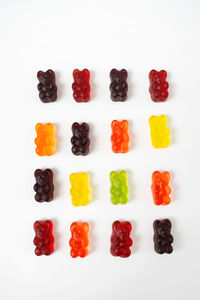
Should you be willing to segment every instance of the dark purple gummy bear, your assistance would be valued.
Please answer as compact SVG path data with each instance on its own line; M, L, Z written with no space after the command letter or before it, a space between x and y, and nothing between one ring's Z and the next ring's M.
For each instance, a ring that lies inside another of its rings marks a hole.
M72 131L73 135L71 139L72 147L72 153L75 155L82 155L84 156L88 154L89 152L89 146L90 142L89 135L89 125L86 123L78 124L80 123L75 122L72 126Z
M153 236L154 244L154 248L157 253L161 254L165 253L169 254L173 252L173 248L171 244L173 243L173 237L171 234L171 227L172 227L171 223L169 219L165 219L161 220L155 220L153 224L154 232L154 238Z
M110 73L110 77L111 81L110 86L111 97L112 101L119 102L119 101L123 102L123 101L127 100L128 85L126 81L128 76L127 70L123 69L119 71L115 69L112 69Z
M37 73L37 77L39 81L39 83L37 87L39 91L39 96L42 102L47 103L56 101L57 97L57 87L55 83L56 80L54 71L50 70L45 71L47 72L40 71Z
M36 171L35 169L34 175L36 180L36 184L34 186L34 191L36 192L35 196L35 200L38 202L49 202L54 199L53 198L54 185L53 184L53 173L51 169L44 169L46 170L37 169Z

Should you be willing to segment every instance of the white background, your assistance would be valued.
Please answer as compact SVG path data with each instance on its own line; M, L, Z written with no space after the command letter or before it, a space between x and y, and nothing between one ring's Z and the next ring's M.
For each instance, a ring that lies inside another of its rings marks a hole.
M199 126L200 90L200 45L199 41L200 27L200 4L199 0L137 1L88 1L0 0L0 28L1 44L0 48L1 154L1 197L0 222L1 234L0 257L0 300L64 299L113 300L125 299L146 300L189 299L196 300L200 298L199 274L200 260L200 242L199 235L200 221L199 174L200 160ZM112 222L118 219L132 221L133 227L132 236L133 240L132 255L126 259L111 256L109 251ZM36 219L53 219L56 251L49 257L35 257L33 243L34 232L32 226ZM69 178L71 172L89 172L94 190L94 200L86 207L75 208L71 205ZM90 222L90 254L84 259L72 259L69 254L70 224L76 220ZM37 122L55 122L58 150L52 157L38 157L34 151L35 126ZM153 249L153 233L152 224L155 218L169 217L173 223L172 232L175 240L173 244L174 252L170 255L157 255ZM166 207L156 207L153 203L150 189L152 172L157 169L171 171L172 203ZM55 198L54 202L41 204L34 201L34 169L47 167L54 169ZM162 113L168 117L172 143L167 149L156 150L151 146L148 121L149 116ZM110 204L109 191L109 171L126 169L129 175L130 199L124 206ZM72 156L70 143L71 133L71 124L75 121L87 121L91 127L91 153L86 157ZM114 119L130 121L131 149L125 156L112 153L110 142L110 123ZM78 67L91 69L92 101L86 104L76 104L72 97L72 70ZM167 69L170 88L170 96L166 103L155 103L150 100L148 89L148 72L152 69ZM59 101L49 104L41 103L38 96L36 74L39 69L46 71L49 67L56 71ZM129 97L126 103L113 103L109 96L109 72L113 67L128 69Z

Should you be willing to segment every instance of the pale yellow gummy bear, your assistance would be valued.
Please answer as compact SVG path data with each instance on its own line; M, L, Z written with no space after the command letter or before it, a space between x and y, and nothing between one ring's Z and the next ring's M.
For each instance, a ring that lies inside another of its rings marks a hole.
M165 148L169 146L170 145L170 141L169 137L170 131L168 127L167 129L167 118L165 115L162 115L158 116L152 116L149 118L150 132L152 143L153 147L158 149L159 148Z
M81 173L72 173L70 176L71 187L70 192L71 196L72 204L77 207L78 206L86 206L89 202L90 191L89 186L89 176L87 173L83 172Z

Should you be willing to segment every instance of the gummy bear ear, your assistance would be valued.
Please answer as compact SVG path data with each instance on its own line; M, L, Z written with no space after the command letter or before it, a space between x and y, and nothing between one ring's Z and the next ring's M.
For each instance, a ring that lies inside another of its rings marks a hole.
M124 79L127 79L128 74L127 70L123 69L121 71L122 75L123 73Z
M43 75L43 71L39 71L38 70L37 75L38 80L40 77L41 76Z
M171 223L169 219L164 219L162 222L164 225L170 228L171 228L172 224L171 226Z
M110 78L112 79L114 75L118 72L116 69L112 69L110 72Z
M36 132L42 124L43 123L37 123L35 127Z
M45 223L49 228L52 227L52 221L48 220L46 220Z
M125 125L127 129L129 126L129 124L127 120L122 120L122 122L121 122L124 127Z
M162 70L159 72L161 76L165 79L167 78L167 72L164 70Z
M37 226L38 226L40 221L39 220L35 221L35 222L33 226L34 230L36 230Z
M159 226L160 226L161 223L160 220L155 220L153 223L153 225L154 229Z
M88 132L89 132L89 125L87 123L83 122L82 125L83 128Z
M82 71L84 74L85 75L88 77L89 80L90 76L90 73L88 69L85 69Z
M115 221L112 225L112 227L113 231L117 231L119 226L119 221Z
M76 226L77 226L77 222L73 222L70 227L70 231L73 231Z
M77 69L76 68L73 72L73 78L75 79L76 74L80 71Z
M130 231L131 231L132 227L131 223L129 222L124 222L123 227L123 229Z
M73 123L71 129L72 129L72 133L79 125L79 124L80 123L77 122Z
M48 75L49 74L53 77L55 78L55 74L53 70L49 69L47 71Z
M89 232L89 224L85 222L84 221L83 226L85 232Z
M117 120L113 120L111 124L111 126L112 128L116 126L118 123L118 121Z

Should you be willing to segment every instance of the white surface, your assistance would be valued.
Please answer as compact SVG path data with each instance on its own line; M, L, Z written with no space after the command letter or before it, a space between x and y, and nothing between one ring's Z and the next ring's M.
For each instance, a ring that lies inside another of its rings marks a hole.
M1 38L0 59L1 103L1 203L0 216L1 235L0 258L0 300L60 299L116 300L125 299L146 300L189 299L196 300L200 298L199 274L200 260L200 241L199 237L200 219L199 179L200 131L199 118L200 46L199 39L200 23L199 19L200 5L199 0L177 1L116 1L20 1L2 0L0 4L0 34ZM128 259L114 258L109 253L111 225L115 219L133 220L133 253ZM56 252L49 257L35 257L33 242L33 221L47 217L55 221ZM91 175L91 182L95 189L94 201L85 208L76 208L72 206L69 193L69 178L70 172L88 171ZM74 220L85 220L91 223L90 253L86 259L71 259L68 243L70 237L69 226ZM48 121L57 124L58 152L51 157L38 157L34 151L35 123ZM55 201L48 204L38 204L33 200L34 169L49 167L55 171ZM152 170L169 170L172 174L172 203L166 207L157 207L153 205L150 187ZM153 249L153 219L169 217L173 222L174 252L170 255L157 255ZM129 170L131 200L124 206L113 206L109 199L109 171L119 169ZM112 154L110 144L110 124L113 119L124 119L131 121L131 133L133 140L131 151L125 155ZM81 69L87 67L92 71L93 100L86 104L76 104L71 96L72 70L77 67ZM151 146L148 122L149 115L167 114L171 131L172 144L169 148L157 151ZM45 70L49 68L55 69L60 99L54 104L42 104L38 97L36 74L39 69ZM148 71L153 68L167 70L170 87L170 98L166 103L158 104L151 102L148 91ZM87 121L91 127L91 153L86 157L76 157L71 154L71 124L75 121ZM127 68L129 75L129 100L125 103L112 103L109 97L109 72L112 67Z

